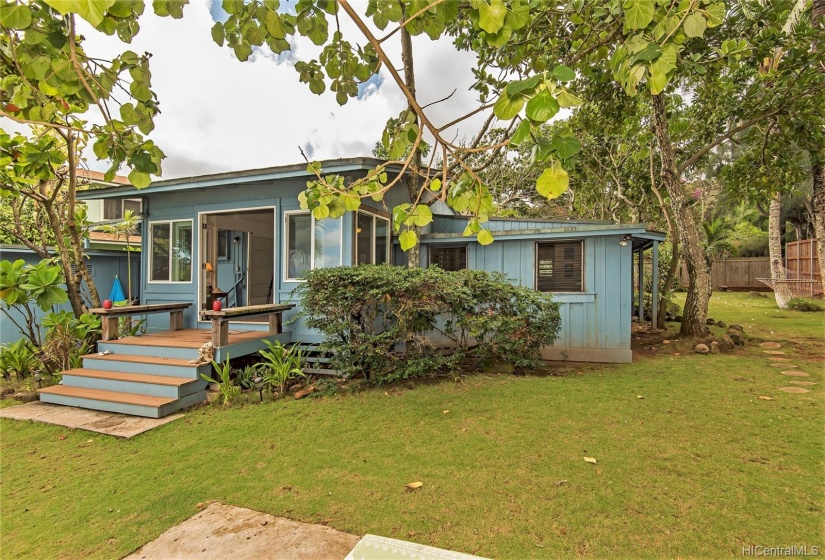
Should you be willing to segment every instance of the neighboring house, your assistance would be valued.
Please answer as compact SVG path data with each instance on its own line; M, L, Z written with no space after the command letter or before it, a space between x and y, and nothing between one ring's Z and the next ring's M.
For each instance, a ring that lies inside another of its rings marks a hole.
M87 264L94 282L103 298L107 297L114 281L115 276L119 276L125 290L127 273L126 253L122 250L101 250L89 249L84 253L88 258ZM25 246L15 245L0 245L0 260L7 260L13 262L20 259L24 260L27 264L35 264L40 262L41 258ZM0 344L6 344L15 342L23 336L14 323L0 313ZM132 274L133 286L139 286L139 266L134 266L138 260L134 258ZM71 306L67 303L58 307L58 310L71 311ZM43 313L35 305L37 317L42 317Z
M212 300L219 296L228 307L295 302L293 293L305 271L313 268L389 262L406 265L406 256L394 242L391 225L391 208L409 200L405 185L400 183L387 192L382 203L363 198L361 209L338 218L318 221L300 208L298 198L310 176L303 164L159 181L142 190L123 184L80 193L80 200L99 200L103 208L125 208L127 203L142 204L141 304L184 302L193 304L184 314L185 328L210 329L197 310L211 309ZM442 202L432 205L436 220L421 233L421 266L436 264L446 269L469 268L503 272L517 283L549 293L561 303L562 326L557 343L543 352L546 359L630 362L631 316L646 314L632 308L643 270L634 266L633 254L649 249L653 251L653 279L655 291L658 247L665 234L647 230L644 224L622 225L571 220L528 220L494 219L486 224L497 240L487 247L461 235L467 219L453 214ZM350 158L322 162L323 172L358 177L381 162L370 158ZM285 326L294 341L317 342L322 337L296 321ZM148 316L149 331L161 331L169 326L163 317ZM243 329L266 331L268 325L244 320Z
M104 225L113 225L121 221L127 211L131 211L134 215L138 216L142 213L143 203L140 197L125 199L104 199L84 198L87 210L87 219L92 223ZM117 249L125 251L127 245L125 236L106 231L101 228L97 228L90 231L87 246L92 249ZM79 178L87 180L91 187L90 191L84 191L84 194L102 188L118 186L128 186L130 181L124 176L115 176L112 181L106 181L102 172L81 169L77 171ZM139 233L130 236L128 241L133 251L140 251L141 237Z

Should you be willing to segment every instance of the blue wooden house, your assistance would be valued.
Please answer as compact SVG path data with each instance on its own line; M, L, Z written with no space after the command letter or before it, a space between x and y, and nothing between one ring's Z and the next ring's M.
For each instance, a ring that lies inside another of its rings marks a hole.
M217 360L253 353L262 348L264 338L318 343L321 337L296 321L283 323L298 312L293 294L305 271L321 267L407 262L391 231L391 208L409 201L405 185L399 184L387 192L382 203L365 198L360 209L336 219L316 220L299 206L298 197L311 177L303 164L160 181L140 191L130 186L115 186L81 195L102 199L142 199L141 306L136 310L147 313L148 334L118 340L112 327L99 347L106 355L88 357L82 372L64 374L64 385L42 393L41 398L52 402L154 416L165 414L203 399L203 384L197 376L209 366L194 363L203 344L212 340ZM652 249L654 291L656 283L658 245L665 235L647 230L644 224L625 225L571 220L527 220L495 219L486 224L497 240L487 247L461 235L467 219L453 214L447 206L437 201L432 207L436 219L421 234L421 266L438 265L447 270L466 267L505 273L512 281L552 294L562 305L562 328L556 344L543 350L546 360L631 362L631 316L644 316L641 309L634 309L634 291L640 294L643 260L633 256ZM324 174L363 175L381 162L370 157L322 161ZM212 310L216 300L222 302L222 311ZM166 385L156 388L159 377Z

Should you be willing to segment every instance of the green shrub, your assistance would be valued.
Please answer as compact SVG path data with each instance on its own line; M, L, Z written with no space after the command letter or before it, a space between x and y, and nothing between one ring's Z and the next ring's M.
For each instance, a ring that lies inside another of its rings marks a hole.
M306 282L298 288L302 309L301 316L308 327L319 330L326 338L323 347L333 353L331 365L349 376L361 374L373 382L386 382L453 370L462 360L473 359L477 361L504 360L521 367L536 366L541 346L552 344L560 327L559 306L548 297L533 290L511 284L502 274L471 270L447 272L438 268L412 269L387 265L372 265L313 270L305 276ZM440 339L438 345L432 340L436 335Z
M812 301L802 298L792 298L788 303L788 308L795 311L804 312L821 312L825 310L822 306Z
M13 373L18 381L38 370L42 365L35 352L31 344L28 340L21 338L15 342L6 345L0 346L0 372L7 382L11 379Z

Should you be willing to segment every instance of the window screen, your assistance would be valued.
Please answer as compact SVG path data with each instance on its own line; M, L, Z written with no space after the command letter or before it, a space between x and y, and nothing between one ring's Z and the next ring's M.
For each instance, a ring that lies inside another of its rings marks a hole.
M576 241L574 242L548 243L537 243L536 262L536 290L543 292L583 292L582 269L582 242Z
M430 265L436 265L446 271L453 271L462 270L467 268L467 246L454 246L452 247L430 247L429 253L430 257Z

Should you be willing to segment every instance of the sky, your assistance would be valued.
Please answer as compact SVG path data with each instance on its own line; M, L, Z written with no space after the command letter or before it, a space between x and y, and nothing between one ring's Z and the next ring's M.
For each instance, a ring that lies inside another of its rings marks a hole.
M87 27L84 33L86 53L107 59L127 49L151 53L152 88L159 98L161 113L155 120L156 128L149 136L167 154L163 164L163 179L298 163L303 162L299 147L313 160L370 155L388 119L397 115L406 105L403 95L384 68L364 86L359 97L340 107L329 90L320 96L311 93L293 68L294 60L312 58L318 49L303 37L295 39L293 52L276 56L267 49L258 49L246 63L239 62L230 48L217 46L211 39L210 29L222 15L219 7L208 0L191 0L181 20L153 16L150 2L140 21L141 30L130 46ZM424 105L457 92L446 102L431 107L427 112L434 122L444 124L477 107L477 95L468 89L473 81L474 54L456 51L447 39L435 42L423 36L414 38L414 47L418 98ZM451 131L450 138L471 137L487 115L480 115L459 129ZM364 43L354 26L342 19L342 32L351 43ZM386 43L391 59L400 63L400 46L397 34ZM89 169L104 171L109 165L95 161L90 149L86 152Z

